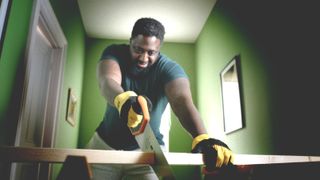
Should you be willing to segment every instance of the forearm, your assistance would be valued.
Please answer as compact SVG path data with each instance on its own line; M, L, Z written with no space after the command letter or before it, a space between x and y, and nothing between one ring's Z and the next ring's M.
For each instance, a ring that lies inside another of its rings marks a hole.
M172 109L175 114L178 118L182 126L194 137L198 136L199 134L203 134L207 132L202 121L199 113L193 103L190 89L188 80L184 78L180 78L175 80L174 80L166 85L166 94L170 103Z
M123 88L114 80L110 78L106 78L100 82L99 87L100 87L100 91L102 95L107 101L110 105L114 106L114 98L119 94L123 92L124 92Z
M112 60L103 60L98 63L97 68L97 76L99 87L100 92L101 94L110 105L114 106L114 101L113 103L115 96L116 96L124 91L122 87L121 88L121 83L122 79L120 67L118 63L116 61Z
M188 102L182 99L181 99L179 100L178 100L174 103L171 104L172 109L178 118L182 126L190 133L193 138L199 135L199 134L203 134L207 133L207 132L204 125L202 121L199 113L195 107L192 102Z

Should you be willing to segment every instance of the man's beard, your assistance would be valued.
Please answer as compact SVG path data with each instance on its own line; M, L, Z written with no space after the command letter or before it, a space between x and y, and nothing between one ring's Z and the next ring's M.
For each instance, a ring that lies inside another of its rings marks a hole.
M133 76L134 77L143 78L141 77L146 77L146 76L149 72L151 68L151 65L149 65L145 68L138 67L137 62L137 61L130 63L129 67L128 71L129 69L129 74Z

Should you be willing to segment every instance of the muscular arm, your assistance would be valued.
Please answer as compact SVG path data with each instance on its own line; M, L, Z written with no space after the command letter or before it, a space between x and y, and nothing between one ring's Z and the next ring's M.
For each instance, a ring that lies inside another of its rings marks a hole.
M113 101L115 96L123 92L124 91L122 87L121 86L121 80L122 78L119 64L116 61L112 60L103 60L98 63L97 68L97 77L99 85L99 89L101 94L107 101L110 105L114 106L114 105Z
M165 87L166 96L167 96L172 109L178 118L183 127L191 134L193 138L201 134L207 133L198 111L193 103L188 79L184 78L178 78L168 83Z

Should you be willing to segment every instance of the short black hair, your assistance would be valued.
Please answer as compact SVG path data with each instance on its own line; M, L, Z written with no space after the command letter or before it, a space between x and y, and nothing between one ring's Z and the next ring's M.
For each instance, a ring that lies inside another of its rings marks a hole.
M165 29L163 25L158 21L152 18L141 18L136 21L132 30L131 37L132 38L136 37L138 35L150 36L154 36L158 38L161 42L163 42L165 31Z

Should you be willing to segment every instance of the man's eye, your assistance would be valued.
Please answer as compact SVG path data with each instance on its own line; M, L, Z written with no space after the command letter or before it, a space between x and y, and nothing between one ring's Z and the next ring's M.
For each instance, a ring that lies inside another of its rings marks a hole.
M148 55L151 56L156 55L158 53L155 51L148 51Z
M141 48L136 47L135 49L134 47L135 52L141 54L145 51Z
M145 49L138 47L134 47L133 45L133 51L138 54L142 54L146 52L148 55L149 56L154 56L159 53L157 52L159 51L149 50L150 51L144 50Z

